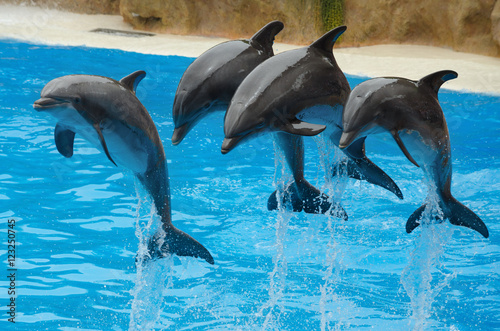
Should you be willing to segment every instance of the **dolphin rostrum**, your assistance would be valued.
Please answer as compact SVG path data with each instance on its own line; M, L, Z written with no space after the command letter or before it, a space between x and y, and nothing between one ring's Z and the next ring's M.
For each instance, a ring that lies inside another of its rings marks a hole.
M222 153L226 153L249 138L268 132L277 131L281 141L294 139L301 141L301 137L290 138L290 135L315 136L326 129L334 144L338 145L338 141L342 132L342 109L351 90L346 78L336 63L332 49L337 38L347 29L344 25L331 30L307 47L283 52L264 62L251 72L240 85L231 101L226 115L224 128L225 136L222 146ZM360 159L352 158L348 165L357 169L350 174L384 187L402 198L402 194L392 179L365 157L364 153L364 138L351 147L353 154L364 156ZM304 200L309 200L312 205L306 207L311 210L322 209L325 213L325 196L315 189L311 190L310 184L306 186L290 188ZM288 160L292 170L299 167L304 157L297 157L294 164ZM281 147L286 151L292 147L299 151L298 144L282 143ZM295 181L298 186L304 181L303 176L297 178L294 173ZM342 217L346 217L344 211Z
M344 131L341 137L340 148L347 148L355 139L379 132L388 131L392 136L409 161L418 166L422 166L424 173L432 181L435 192L428 192L437 194L440 206L445 218L449 219L451 224L464 226L475 230L487 238L489 234L487 227L481 219L473 212L454 198L451 193L452 165L449 134L445 118L438 100L438 92L441 85L445 82L458 76L454 71L446 70L433 73L424 77L418 81L414 81L402 78L377 78L366 81L358 85L351 93L344 110L343 119ZM409 234L420 224L420 220L428 203L425 203L409 217L406 226L406 230Z
M274 55L272 46L276 35L283 29L284 25L279 21L272 21L263 27L248 40L232 40L217 45L206 51L193 61L183 74L175 95L172 113L175 127L171 142L175 145L179 144L182 140L198 121L211 112L218 110L226 110L229 103L237 88L246 76L259 64Z
M144 71L137 71L118 81L103 76L79 75L62 76L51 81L43 88L40 99L34 102L34 108L38 111L48 112L58 120L54 133L57 150L65 157L71 157L73 153L74 134L78 134L103 151L111 162L128 168L134 173L150 195L161 219L165 237L159 231L149 242L150 257L161 257L166 253L203 258L212 265L215 261L206 248L190 236L173 226L171 218L171 203L167 163L162 143L154 123L148 112L135 95L136 87L146 74Z

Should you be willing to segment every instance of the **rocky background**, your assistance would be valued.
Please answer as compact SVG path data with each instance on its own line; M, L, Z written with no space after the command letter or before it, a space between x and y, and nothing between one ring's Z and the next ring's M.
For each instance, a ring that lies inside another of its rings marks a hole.
M378 44L415 44L447 47L460 51L500 57L500 0L303 0L121 0L0 0L4 2L39 6L89 14L119 14L136 29L177 34L189 34L232 38L249 37L267 22L278 19L285 23L285 28L278 36L277 41L296 44L308 44L323 33L338 25L345 24L349 28L339 42L338 46L358 46Z

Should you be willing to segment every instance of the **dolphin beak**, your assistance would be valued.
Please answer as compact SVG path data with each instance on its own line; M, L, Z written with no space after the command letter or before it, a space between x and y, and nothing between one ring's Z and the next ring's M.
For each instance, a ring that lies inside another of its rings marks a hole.
M49 108L55 107L60 105L70 103L67 101L58 99L50 98L40 98L34 102L33 107L38 111Z
M340 139L339 146L340 149L344 149L348 147L355 139L357 135L357 132L353 131L349 132L343 132Z
M241 137L235 137L233 138L225 138L222 145L221 149L221 153L224 154L226 154L234 148L238 143L241 139Z
M177 145L182 141L189 131L189 127L187 122L186 124L183 125L174 129L173 135L171 140L173 145Z

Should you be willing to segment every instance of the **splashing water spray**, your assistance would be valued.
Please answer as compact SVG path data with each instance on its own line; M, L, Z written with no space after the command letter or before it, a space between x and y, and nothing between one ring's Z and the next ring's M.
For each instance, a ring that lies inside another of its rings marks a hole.
M135 285L131 292L133 298L131 302L131 313L130 317L129 330L149 330L155 328L155 324L159 321L162 310L163 298L163 294L167 289L172 287L173 275L173 257L167 257L152 261L145 262L148 252L148 240L160 226L160 219L153 204L143 203L148 200L142 197L139 182L135 183L138 200L136 219L136 228L135 233L139 241L139 245L136 260L136 274ZM151 206L148 213L147 206Z
M287 261L285 253L286 245L286 239L289 222L293 215L283 203L283 200L287 184L291 181L290 175L287 175L285 158L275 139L274 141L275 159L275 177L274 181L277 192L276 196L278 204L278 212L275 226L276 232L276 253L273 259L274 268L270 274L269 295L269 299L260 309L257 315L262 316L265 310L268 310L262 328L264 330L274 329L279 330L279 319L281 314L284 310L283 306L280 302L284 295L286 285L287 269ZM279 311L275 312L278 305Z
M323 189L329 193L331 200L339 204L332 203L331 209L327 213L327 229L329 234L329 238L326 251L324 276L322 278L324 282L320 287L320 299L319 306L321 315L320 326L321 331L323 331L331 329L329 323L332 318L332 313L327 311L332 309L336 306L338 310L342 308L335 304L339 297L335 292L340 280L343 267L342 259L343 255L338 243L335 238L336 230L339 226L343 228L343 221L339 224L339 220L332 216L339 213L335 209L341 208L340 203L342 195L347 183L347 177L341 166L345 164L346 156L332 145L322 134L314 138L319 150L320 162L325 174L325 184ZM335 325L335 329L340 329L343 325L342 320L338 320ZM339 165L332 177L334 163ZM337 316L343 316L342 312L338 312Z
M427 199L427 207L422 215L420 222L421 233L415 240L415 247L410 256L410 261L403 271L401 277L401 282L411 300L411 308L410 327L415 331L422 330L426 327L428 319L430 318L432 305L435 299L444 287L448 286L450 282L457 274L447 270L440 260L444 254L446 244L451 238L453 230L449 225L448 222L444 222L443 212L439 206L439 199L433 182L427 181L428 192Z

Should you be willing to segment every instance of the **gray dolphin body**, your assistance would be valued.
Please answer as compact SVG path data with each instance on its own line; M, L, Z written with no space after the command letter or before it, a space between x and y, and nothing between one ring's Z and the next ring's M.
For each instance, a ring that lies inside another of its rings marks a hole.
M343 117L344 131L341 137L340 148L346 148L355 140L373 133L389 131L400 148L409 160L417 166L421 165L427 177L431 179L435 185L435 192L439 198L439 204L444 215L452 224L468 227L477 231L485 237L489 236L488 229L481 219L473 212L454 198L451 193L452 165L449 135L446 121L438 100L438 92L441 85L446 81L457 77L457 73L453 71L440 71L429 75L417 81L400 78L376 78L363 82L353 89L345 107ZM423 204L409 218L406 225L406 231L410 234L418 225L427 204Z
M283 29L283 22L274 21L269 23L248 40L233 40L216 45L199 56L185 71L178 86L174 100L173 111L172 111L175 127L172 139L174 145L178 145L198 121L211 112L219 110L225 111L236 89L247 75L258 65L275 54L272 47L276 35Z
M315 212L319 209L325 212L329 209L330 204L325 200L326 196L306 182L303 176L303 156L297 153L303 151L302 136L313 136L327 129L331 139L337 146L342 130L342 109L351 90L346 78L336 63L332 49L337 38L345 31L347 27L339 27L332 30L307 47L281 53L264 62L251 72L238 88L228 108L224 124L225 137L222 147L222 153L227 153L236 146L256 135L274 131L278 132L280 145L285 151L285 155L296 155L287 160L294 173L295 185L290 188L290 200L297 201L298 205L293 210L302 210L299 201L304 201L304 211ZM364 156L364 139L362 139L352 148L356 155L361 154L365 158L358 159L352 158L348 165L357 169L350 174L387 188L402 198L400 190L387 175ZM277 202L271 196L268 205L271 210ZM345 211L337 215L346 218Z
M158 232L149 242L150 255L154 258L163 256L163 252L186 256L201 257L210 263L214 263L212 256L203 246L190 236L174 227L171 220L171 204L167 164L163 146L156 128L148 112L135 95L135 89L145 75L145 71L137 71L119 81L100 76L80 75L63 76L50 81L42 90L40 99L33 104L37 111L47 112L59 120L54 131L57 150L65 157L71 157L73 153L74 134L78 134L105 152L109 160L115 164L119 164L133 171L152 198L166 235L160 248L161 237Z

